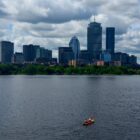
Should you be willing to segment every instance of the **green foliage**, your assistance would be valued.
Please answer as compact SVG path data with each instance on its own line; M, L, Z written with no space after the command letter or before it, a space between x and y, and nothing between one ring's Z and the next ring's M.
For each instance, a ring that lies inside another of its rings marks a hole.
M33 75L37 74L37 67L36 67L33 65L28 65L24 67L22 71L24 75L25 74L29 75Z
M102 67L94 66L76 67L71 67L55 66L37 65L33 64L23 65L12 65L0 64L0 75L10 75L14 74L14 75L18 74L35 75L69 75L101 75L105 74L114 75L125 75L123 74L129 75L140 74L140 69L136 69L129 67L120 67L106 66Z

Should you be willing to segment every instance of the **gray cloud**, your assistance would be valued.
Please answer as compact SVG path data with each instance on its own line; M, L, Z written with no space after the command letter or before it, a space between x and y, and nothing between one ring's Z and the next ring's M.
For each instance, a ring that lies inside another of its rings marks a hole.
M71 37L74 35L78 36L81 43L81 48L86 48L87 41L86 40L86 35L88 23L93 20L93 15L96 15L96 21L102 23L103 29L103 34L105 34L105 27L112 26L116 28L116 50L119 51L128 52L131 54L136 54L139 58L140 56L138 53L140 49L140 40L139 42L140 34L140 1L138 0L103 0L57 0L53 1L47 0L21 0L23 1L15 0L14 1L8 0L0 0L0 40L5 39L15 42L16 47L16 51L22 50L22 44L28 44L32 43L41 45L54 50L59 46L67 46ZM102 41L105 42L105 37Z
M4 12L3 8L5 7L3 3L2 2L1 0L0 2L0 17L3 17L8 15L6 14L8 13Z
M8 1L10 0L5 0L4 2L3 0L4 9L3 7L3 12L7 12L9 18L12 18L16 20L25 22L34 23L44 22L51 23L60 23L67 22L71 20L74 20L87 19L91 16L92 12L87 9L84 9L84 8L80 1L72 0L73 1L67 0L68 1L60 0L55 1L43 0L37 0L35 1L31 0L27 2L27 0L23 0L21 5L21 1L17 0L13 1L15 2ZM10 4L10 8L9 6ZM8 12L7 10L8 8Z

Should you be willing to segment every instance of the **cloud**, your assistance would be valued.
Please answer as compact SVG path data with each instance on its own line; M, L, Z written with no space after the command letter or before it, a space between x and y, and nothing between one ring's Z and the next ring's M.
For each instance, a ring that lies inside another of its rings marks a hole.
M54 1L44 0L35 0L37 1L29 0L22 0L22 4L21 5L21 1L17 0L13 1L15 2L8 0L3 0L3 4L5 7L3 11L6 12L7 12L9 18L12 18L19 21L34 23L44 22L51 23L60 23L67 22L71 20L75 20L86 19L90 17L91 14L92 13L87 10L81 7L84 7L82 6L80 1L72 0L73 1L67 0L58 0Z
M4 6L2 2L0 0L0 17L2 18L8 15L7 14L4 10L3 11Z
M12 1L10 0L0 0L0 40L7 40L14 41L16 46L15 51L22 50L22 45L25 44L31 44L29 43L39 44L42 46L55 50L59 46L67 46L71 37L74 35L78 36L81 44L81 48L86 49L87 40L86 37L87 31L87 27L89 22L94 20L94 15L96 15L96 21L102 23L103 29L103 36L105 35L105 31L106 27L111 26L116 27L116 51L121 51L132 54L137 54L139 58L140 56L138 53L140 48L140 40L139 42L140 34L140 0L107 0L109 1L103 0L57 0L53 1L47 0L21 0L23 1L17 0ZM105 38L103 38L103 43L104 41L103 47L105 44Z

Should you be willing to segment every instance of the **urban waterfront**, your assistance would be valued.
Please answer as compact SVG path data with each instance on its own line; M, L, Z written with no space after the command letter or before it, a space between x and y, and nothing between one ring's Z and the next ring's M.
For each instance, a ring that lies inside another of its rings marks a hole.
M140 76L22 76L0 76L0 139L3 140L94 140L140 140L140 87L139 85L140 81ZM82 124L85 119L93 116L96 121L94 125L85 128Z

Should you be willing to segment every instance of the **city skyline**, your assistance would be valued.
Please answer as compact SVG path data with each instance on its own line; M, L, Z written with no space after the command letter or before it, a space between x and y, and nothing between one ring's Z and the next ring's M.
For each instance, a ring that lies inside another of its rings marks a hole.
M108 65L123 66L121 65L128 66L136 66L138 62L137 60L137 56L129 54L125 52L117 52L115 49L115 37L116 33L115 31L115 27L106 27L106 49L102 49L102 33L103 35L101 23L96 22L95 17L94 18L94 22L90 22L88 25L87 30L87 47L83 52L80 48L80 43L77 37L75 36L72 37L69 43L69 47L64 46L58 47L58 64L56 61L57 58L54 58L52 54L52 50L50 50L46 49L39 45L31 44L27 45L23 45L23 55L20 53L15 53L14 55L14 43L7 41L1 41L0 44L0 63L21 63L19 64L28 63L42 63L51 65L52 64L57 64L65 66L68 65L82 65L94 65L101 66Z
M139 14L140 2L137 0L130 0L129 2L125 0L111 1L110 0L107 2L103 0L96 1L86 0L88 1L82 0L83 1L75 0L71 1L69 0L65 1L61 0L58 0L54 2L50 2L47 0L35 1L31 0L27 2L27 0L22 0L22 6L18 0L14 2L7 0L2 0L0 3L0 16L1 14L0 23L0 40L9 40L15 43L15 51L22 51L22 44L35 44L40 45L49 49L53 50L55 56L57 52L56 50L58 46L68 46L68 43L71 37L75 35L78 36L82 49L85 49L87 47L86 32L87 26L89 22L94 20L94 15L96 15L96 22L102 23L103 31L103 48L105 48L105 27L112 26L116 28L116 51L124 52L138 56L138 62L140 62L140 40L139 42L140 35L140 31L139 22L140 24ZM130 9L128 11L124 9ZM59 12L56 10L59 9Z

